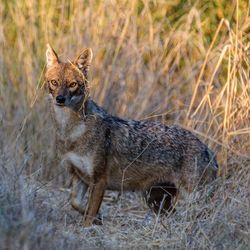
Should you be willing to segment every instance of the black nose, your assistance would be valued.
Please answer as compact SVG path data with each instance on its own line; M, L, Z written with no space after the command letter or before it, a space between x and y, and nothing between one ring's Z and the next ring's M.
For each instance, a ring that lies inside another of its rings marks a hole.
M59 94L56 98L57 103L63 104L65 101L66 100L64 96L60 95Z

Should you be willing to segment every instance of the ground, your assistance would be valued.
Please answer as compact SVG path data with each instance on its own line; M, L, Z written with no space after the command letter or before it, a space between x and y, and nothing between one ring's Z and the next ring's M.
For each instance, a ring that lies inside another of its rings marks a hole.
M85 229L82 224L82 215L72 209L69 203L69 189L60 187L55 187L53 183L40 183L34 180L20 177L16 179L13 187L3 185L7 182L1 182L1 204L5 205L1 207L0 222L0 243L8 249L94 249L98 248L111 249L128 249L132 248L153 249L181 249L185 248L194 249L212 248L221 249L246 249L250 247L249 229L250 225L249 214L249 181L245 177L246 172L242 171L238 176L242 184L235 187L233 177L226 181L218 180L213 185L216 190L214 197L208 197L206 189L200 194L194 194L186 199L178 202L175 213L165 217L159 217L150 213L140 194L132 193L119 194L115 192L107 191L101 209L103 220L103 226L95 225ZM11 202L14 198L15 203Z

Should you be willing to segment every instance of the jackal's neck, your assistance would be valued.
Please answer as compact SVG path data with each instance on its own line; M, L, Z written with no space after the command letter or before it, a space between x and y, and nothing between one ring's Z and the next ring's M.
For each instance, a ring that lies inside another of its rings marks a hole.
M61 107L56 105L55 104L53 108L54 110L54 119L57 126L58 131L56 132L66 132L66 129L73 126L80 120L80 117L78 117L77 113L71 109L66 107Z
M84 110L83 109L83 113L85 116L90 115L94 115L101 118L105 118L111 115L107 113L103 108L99 106L90 98L89 97L83 106Z
M63 107L55 105L54 106L54 116L58 131L56 132L61 133L67 133L67 131L71 129L80 124L86 123L88 119L88 117L93 117L93 116L100 119L103 119L109 116L110 116L104 109L99 106L90 98L88 98L81 108L77 111L67 107Z

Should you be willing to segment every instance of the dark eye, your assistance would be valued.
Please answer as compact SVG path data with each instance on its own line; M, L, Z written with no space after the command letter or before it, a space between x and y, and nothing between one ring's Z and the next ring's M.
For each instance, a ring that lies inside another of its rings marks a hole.
M72 88L76 87L77 83L75 82L71 82L69 86L71 88Z
M52 85L55 87L57 87L58 84L56 80L51 80L50 84L51 82L51 86Z

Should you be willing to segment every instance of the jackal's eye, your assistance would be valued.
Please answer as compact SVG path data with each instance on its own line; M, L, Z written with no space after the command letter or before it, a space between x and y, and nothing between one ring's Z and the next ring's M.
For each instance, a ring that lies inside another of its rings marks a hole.
M69 88L74 88L78 85L77 84L76 82L72 82L69 84Z
M58 86L58 84L56 80L51 80L50 83L50 85L54 88Z

